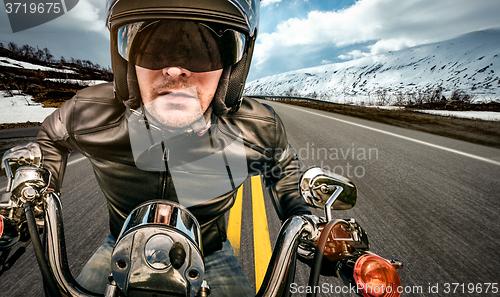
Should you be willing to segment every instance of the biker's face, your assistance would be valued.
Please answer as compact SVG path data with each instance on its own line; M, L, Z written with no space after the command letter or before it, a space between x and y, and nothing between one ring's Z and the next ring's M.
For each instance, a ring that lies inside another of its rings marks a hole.
M201 72L197 73L178 67L168 67L158 70L152 70L135 66L141 97L146 109L159 121L166 126L174 128L182 128L187 127L196 121L200 119L208 108L215 94L222 71L222 69L208 72Z

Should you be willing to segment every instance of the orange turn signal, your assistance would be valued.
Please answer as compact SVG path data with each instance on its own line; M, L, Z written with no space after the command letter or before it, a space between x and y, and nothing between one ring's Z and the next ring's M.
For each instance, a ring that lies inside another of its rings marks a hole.
M20 235L19 228L11 221L7 218L6 218L2 215L0 215L0 251L1 251L10 247L14 245L20 239Z
M3 216L0 215L0 238L1 238L3 233L4 227Z
M372 254L365 254L357 259L354 267L354 271L353 275L359 291L363 297L399 297L401 294L400 290L401 286L401 281L395 268L391 265L389 261Z

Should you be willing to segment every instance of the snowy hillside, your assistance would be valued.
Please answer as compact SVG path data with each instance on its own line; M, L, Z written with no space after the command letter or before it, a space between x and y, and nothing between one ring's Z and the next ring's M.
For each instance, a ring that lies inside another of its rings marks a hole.
M82 60L71 58L67 61L62 57L58 60L54 60L48 49L38 50L28 45L19 46L11 41L6 48L0 42L0 130L10 126L1 124L9 124L31 122L37 123L41 122L50 114L64 103L75 95L77 91L85 87L112 81L113 77L110 68L104 68L87 60Z
M376 56L367 57L341 63L326 65L284 73L263 78L247 83L245 90L245 95L294 95L311 97L334 102L350 101L375 101L383 94L390 97L398 93L408 94L428 90L433 90L441 86L444 95L448 97L455 90L465 91L478 99L489 101L500 97L500 29L492 29L470 33L447 41L417 46Z

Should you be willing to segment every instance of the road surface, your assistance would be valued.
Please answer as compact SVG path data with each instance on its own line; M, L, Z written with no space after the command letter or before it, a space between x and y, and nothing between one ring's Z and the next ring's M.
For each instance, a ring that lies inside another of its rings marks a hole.
M358 203L352 210L333 213L338 218L355 218L368 233L372 251L386 258L397 258L404 262L405 268L399 271L402 283L403 296L495 296L492 285L486 294L487 283L500 283L500 224L498 220L500 212L500 150L354 118L272 102L266 102L274 107L284 122L289 140L299 154L303 168L319 165L351 178L358 188ZM90 164L79 155L72 155L65 179L62 202L69 262L75 276L107 234L107 211L105 201L96 184ZM254 251L254 243L266 242L265 232L253 233L253 201L255 194L252 184L259 183L258 179L248 179L242 190L240 262L252 285L256 287L256 263L261 255ZM27 252L12 269L0 276L0 296L42 296L41 281L30 246ZM337 292L344 285L336 278L320 277L322 293L318 296L354 296ZM269 199L264 198L271 247L274 243L280 226ZM308 278L308 267L299 263L293 290L296 296L304 296ZM6 185L5 178L0 178L0 189Z

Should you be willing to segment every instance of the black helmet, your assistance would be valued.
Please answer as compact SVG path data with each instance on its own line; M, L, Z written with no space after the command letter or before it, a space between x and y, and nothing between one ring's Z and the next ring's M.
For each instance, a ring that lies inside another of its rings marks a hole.
M244 39L241 50L237 57L229 58L230 62L222 62L220 67L224 68L213 103L215 114L222 115L229 111L236 111L240 106L244 85L249 69L258 26L260 0L107 0L107 15L106 22L111 35L111 48L112 66L115 77L114 82L117 97L129 108L136 109L140 106L140 96L138 91L134 64L137 60L126 59L129 51L120 49L119 33L124 34L121 30L128 25L127 30L133 30L133 24L142 24L137 26L150 26L143 23L150 24L162 20L166 21L173 20L201 22L211 28L223 28L238 32ZM228 44L227 39L217 43ZM126 32L130 37L131 32Z

